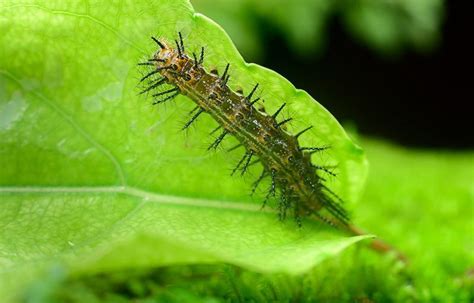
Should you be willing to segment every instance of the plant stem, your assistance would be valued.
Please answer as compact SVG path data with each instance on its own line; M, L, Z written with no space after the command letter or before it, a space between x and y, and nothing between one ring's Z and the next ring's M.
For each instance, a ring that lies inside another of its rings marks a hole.
M370 244L370 248L379 253L383 254L388 253L394 253L398 260L406 264L408 263L408 260L406 256L401 252L399 250L380 239L373 239ZM352 235L365 235L368 234L358 227L354 225L351 224L346 226L344 230Z
M380 254L384 254L391 253L395 255L398 260L407 265L409 262L408 258L399 250L380 239L372 239L369 247L376 252ZM340 230L352 236L368 235L368 233L364 231L360 228L352 224L347 224L340 221L330 220L332 219L326 219L326 221L321 221L318 217L317 220L324 223L328 223L327 221L330 221L331 225L336 227Z

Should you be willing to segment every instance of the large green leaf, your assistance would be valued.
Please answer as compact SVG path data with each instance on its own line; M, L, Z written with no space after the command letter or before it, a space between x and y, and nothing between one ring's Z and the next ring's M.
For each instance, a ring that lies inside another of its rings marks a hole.
M86 1L25 1L21 4L3 0L0 11L0 195L2 206L0 213L0 296L27 281L52 262L60 261L73 273L85 273L140 266L155 266L179 263L204 262L228 262L259 271L300 273L364 237L342 237L309 220L299 230L293 222L279 222L274 212L260 210L261 196L249 197L249 184L258 168L245 178L229 177L229 169L240 154L221 151L210 153L203 148L212 140L207 133L216 125L209 117L202 118L196 127L185 134L179 131L187 111L192 108L192 101L182 96L173 103L155 109L146 98L137 97L136 85L140 75L135 64L155 50L149 36L155 35L172 39L178 30L184 33L188 50L196 50L202 45L206 46L206 66L222 68L227 62L231 63L231 87L243 86L247 90L257 82L265 89L260 92L270 113L284 101L288 103L289 112L295 119L289 130L295 132L312 123L316 128L300 139L303 145L332 145L331 151L314 159L325 164L338 164L338 177L330 181L330 186L349 202L357 201L366 175L366 162L362 151L350 140L336 120L306 93L296 89L280 75L254 64L245 63L223 30L207 18L195 14L187 1L164 0L92 4Z

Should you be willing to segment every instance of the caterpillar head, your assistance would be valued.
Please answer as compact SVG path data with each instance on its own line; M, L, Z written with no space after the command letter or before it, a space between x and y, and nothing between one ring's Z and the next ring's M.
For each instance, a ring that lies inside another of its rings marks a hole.
M160 41L156 40L157 44L161 47L154 53L153 57L156 61L157 62L162 63L159 65L169 65L179 63L177 62L180 58L180 53L175 49L171 47L169 47L168 43L162 40Z

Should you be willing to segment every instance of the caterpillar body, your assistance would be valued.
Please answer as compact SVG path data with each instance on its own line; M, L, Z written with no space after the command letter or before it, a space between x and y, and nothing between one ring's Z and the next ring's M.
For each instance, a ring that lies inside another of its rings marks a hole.
M148 61L140 64L148 66L153 69L139 80L143 83L149 81L148 86L139 93L151 93L155 100L152 104L160 104L171 100L179 94L188 96L196 105L183 129L187 129L203 113L209 114L219 125L212 133L221 132L208 149L216 149L226 136L233 136L240 142L236 147L244 146L246 152L231 173L239 173L243 175L252 164L259 162L264 166L262 172L253 185L252 194L264 178L270 178L270 187L263 203L264 207L269 198L279 195L278 209L281 220L286 217L287 212L291 209L298 224L303 216L312 216L331 225L338 226L346 226L350 223L348 215L342 204L342 199L325 185L323 174L333 174L329 167L312 164L311 154L325 150L329 147L301 147L297 139L313 126L310 126L293 135L285 131L285 124L291 122L291 117L278 121L278 116L286 105L282 104L274 114L267 114L264 109L257 109L256 105L261 99L255 96L258 84L245 96L242 91L234 91L228 86L229 74L229 63L220 77L215 70L209 72L203 67L204 55L203 47L198 58L194 52L191 57L186 53L181 32L173 47L163 40L152 37L159 48ZM171 84L173 88L153 94L153 91L164 84Z

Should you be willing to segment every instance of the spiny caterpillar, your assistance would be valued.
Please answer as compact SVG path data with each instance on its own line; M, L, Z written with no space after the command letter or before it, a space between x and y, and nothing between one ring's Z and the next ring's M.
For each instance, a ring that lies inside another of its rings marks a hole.
M204 47L202 47L199 58L192 52L192 58L186 54L181 33L179 33L179 40L175 40L175 48L153 37L151 37L160 49L146 62L138 64L150 67L154 69L142 77L139 82L149 81L149 85L140 94L152 92L166 83L175 87L151 95L155 98L154 104L160 104L173 99L179 94L187 95L197 105L191 113L192 117L182 128L186 129L203 113L209 114L219 125L213 132L221 131L208 149L216 149L226 136L232 135L239 141L238 145L230 150L243 146L246 152L233 170L232 175L239 171L242 176L253 163L260 162L264 169L253 185L252 194L264 178L270 178L270 188L263 203L264 207L268 199L278 194L280 198L278 206L281 219L285 218L288 209L292 209L296 221L300 226L301 217L311 215L328 224L343 227L349 224L348 215L341 205L342 200L324 184L325 180L321 174L333 174L329 167L312 164L311 154L325 150L329 147L301 147L297 139L313 127L310 126L293 135L284 130L284 124L291 122L291 117L278 122L277 117L286 105L282 104L277 111L270 115L255 107L260 98L254 97L258 84L245 96L242 91L234 91L227 85L229 78L229 63L220 77L215 70L207 72L203 66L204 56Z

